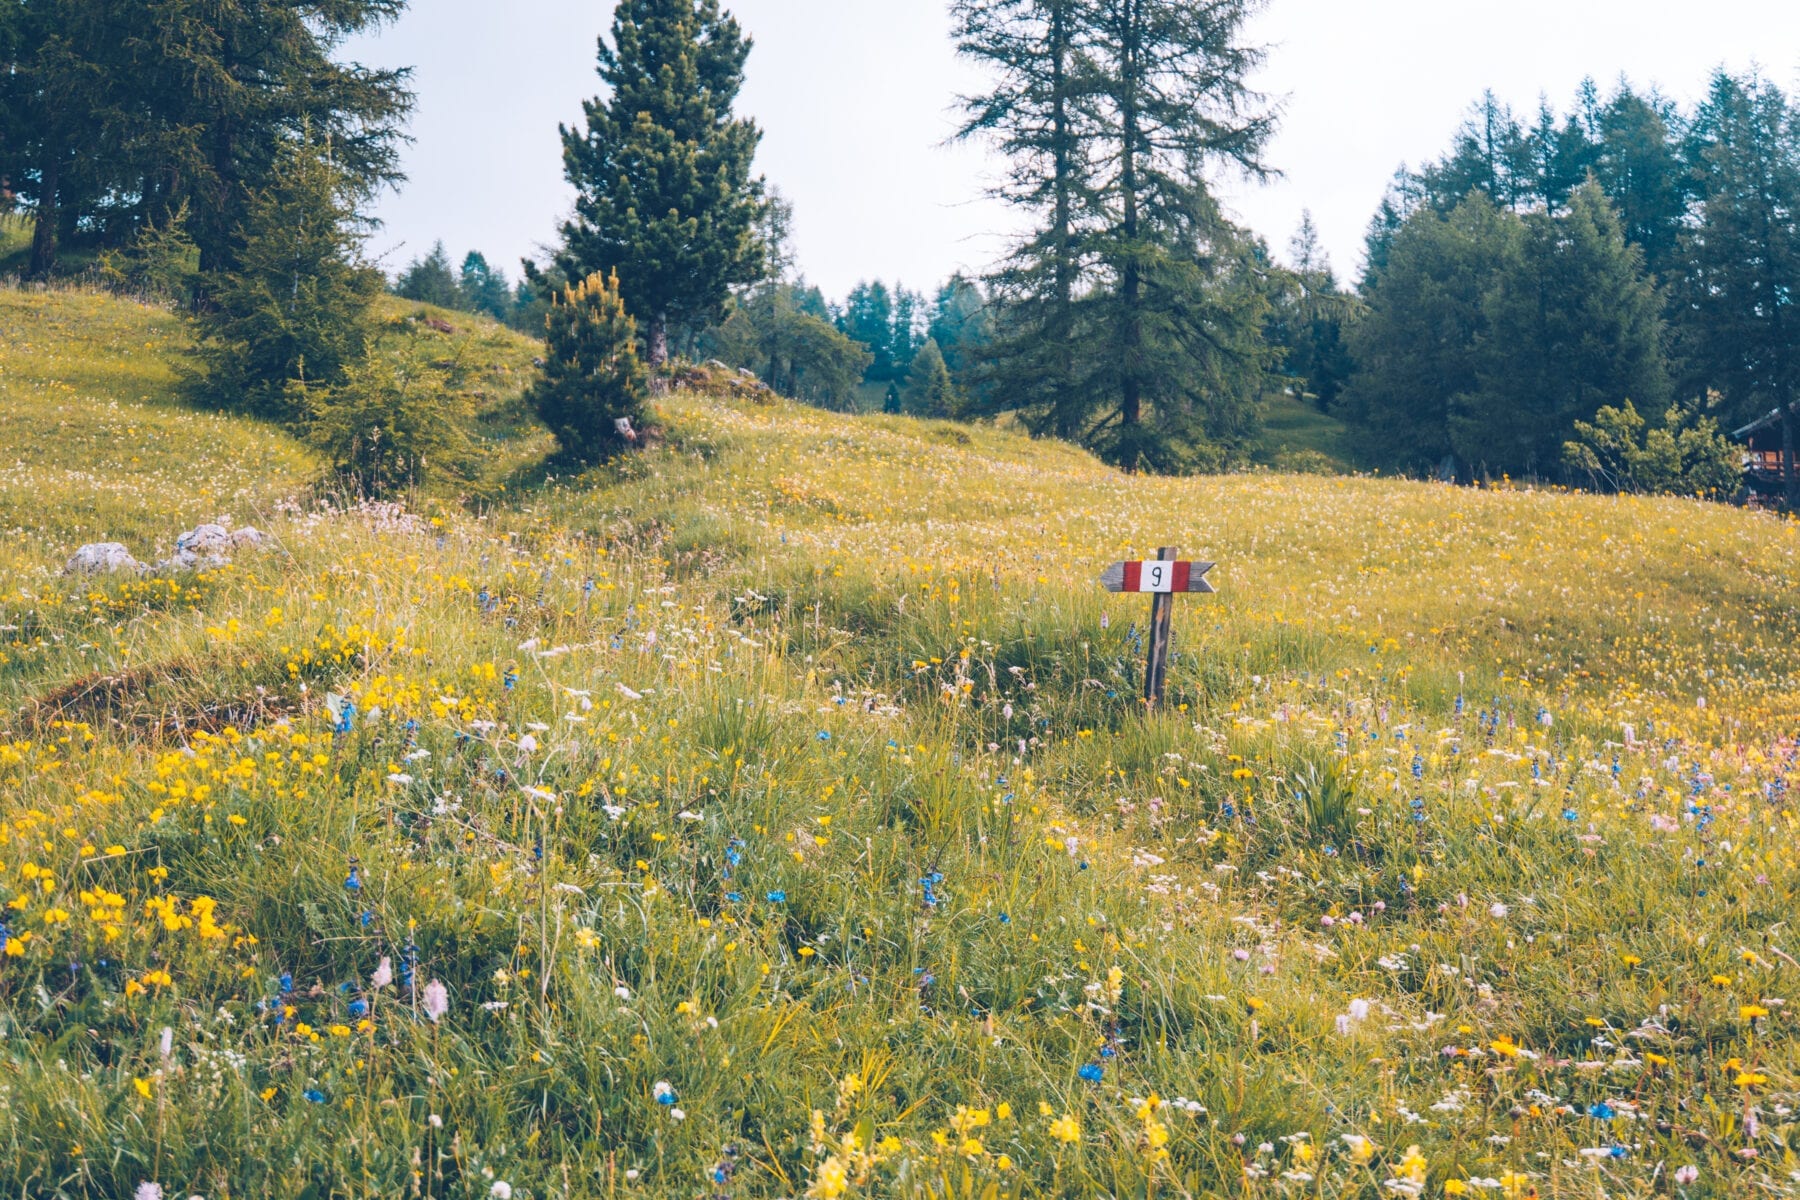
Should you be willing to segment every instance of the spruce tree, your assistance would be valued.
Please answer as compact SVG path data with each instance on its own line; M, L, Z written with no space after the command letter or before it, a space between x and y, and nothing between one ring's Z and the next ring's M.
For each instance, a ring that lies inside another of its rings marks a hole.
M1800 506L1800 477L1795 460L1800 422L1800 311L1793 283L1800 278L1800 121L1781 89L1758 77L1737 78L1721 71L1696 116L1694 156L1702 192L1699 223L1687 236L1688 274L1680 287L1682 343L1695 382L1721 393L1726 415L1733 421L1746 420L1774 410L1781 414L1785 499L1790 507Z
M929 418L948 418L961 415L962 403L943 356L934 340L928 339L915 355L902 397L902 410L912 415Z
M553 432L563 453L578 462L597 462L633 445L648 423L642 402L646 374L637 350L636 322L625 310L617 278L595 274L555 294L545 320L545 362L527 397L542 422Z
M369 311L381 289L380 273L359 261L360 243L353 206L355 186L318 145L291 142L273 166L271 182L251 195L229 269L214 273L209 302L197 313L195 358L202 369L189 381L198 398L207 405L289 422L304 415L301 389L314 385L334 386L365 353L370 325Z
M1351 327L1350 348L1358 367L1345 394L1345 413L1365 435L1365 454L1375 462L1412 468L1451 469L1466 478L1466 465L1456 471L1449 425L1451 398L1479 391L1480 346L1488 339L1488 296L1499 273L1516 257L1520 230L1517 216L1499 211L1484 192L1475 192L1446 216L1426 205L1413 210L1395 233L1377 284L1365 293L1366 314Z
M1598 186L1590 182L1573 193L1567 215L1527 212L1511 255L1504 257L1483 301L1486 331L1475 347L1476 388L1450 396L1448 421L1451 444L1463 460L1494 473L1545 474L1560 465L1564 443L1575 435L1575 422L1591 419L1600 408L1633 401L1661 413L1670 394L1662 357L1661 298L1646 275L1642 250L1626 243L1617 216Z
M732 116L751 43L716 0L619 0L612 23L611 44L599 43L599 72L608 94L584 103L585 123L581 128L562 127L565 173L577 193L574 218L563 225L558 264L569 278L582 279L596 272L616 273L627 310L642 320L652 368L667 359L669 331L675 325L698 329L719 314L732 288L757 281L765 271L763 181L750 172L760 133L751 121Z
M504 320L512 302L512 290L503 272L493 268L483 254L472 250L465 257L461 266L457 283L461 307L469 311L485 314L497 320Z
M463 308L457 278L451 268L448 254L442 241L437 241L425 256L414 260L399 277L394 288L396 294L406 299L452 309Z

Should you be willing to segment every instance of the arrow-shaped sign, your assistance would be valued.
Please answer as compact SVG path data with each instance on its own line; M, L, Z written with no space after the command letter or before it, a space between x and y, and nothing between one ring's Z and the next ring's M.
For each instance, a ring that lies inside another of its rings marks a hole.
M1108 567L1101 577L1102 587L1111 592L1144 593L1213 593L1216 589L1203 577L1216 564L1199 562L1150 560L1119 562Z

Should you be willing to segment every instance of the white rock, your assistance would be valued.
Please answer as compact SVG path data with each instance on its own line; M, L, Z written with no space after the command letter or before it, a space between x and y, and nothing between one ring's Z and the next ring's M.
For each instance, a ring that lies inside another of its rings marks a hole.
M95 543L81 546L64 566L64 574L93 574L125 571L138 572L144 569L143 565L133 558L125 546L118 543Z

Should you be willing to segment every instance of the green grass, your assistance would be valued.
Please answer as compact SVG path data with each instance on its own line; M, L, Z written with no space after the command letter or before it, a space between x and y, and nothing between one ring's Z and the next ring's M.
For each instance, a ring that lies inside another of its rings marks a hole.
M156 1180L169 1195L513 1196L1372 1196L1447 1195L1790 1195L1797 1073L1792 996L1794 641L1800 630L1800 525L1713 505L1276 473L1184 480L1123 478L1078 451L1000 430L672 395L657 450L508 495L478 519L428 499L419 514L311 509L274 520L283 550L184 579L69 583L23 548L0 597L0 914L10 933L0 965L0 1194L111 1198ZM1136 698L1145 602L1099 591L1104 564L1164 543L1217 562L1218 595L1178 599L1169 709L1148 715ZM134 376L97 328L146 317L101 307L68 328L94 381ZM118 402L92 382L53 402L103 427ZM326 693L356 701L349 731L332 733ZM436 981L449 1008L433 1022L423 998Z
M1262 428L1251 456L1256 463L1282 470L1316 473L1346 473L1362 466L1350 443L1350 432L1343 422L1319 410L1315 404L1285 392L1274 392L1266 395L1262 412Z

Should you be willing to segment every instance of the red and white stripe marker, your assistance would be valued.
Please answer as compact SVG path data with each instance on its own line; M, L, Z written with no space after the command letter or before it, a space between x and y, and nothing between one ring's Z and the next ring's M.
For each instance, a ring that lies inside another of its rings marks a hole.
M1212 593L1216 590L1204 577L1216 564L1178 560L1174 548L1165 546L1154 560L1117 562L1108 567L1101 577L1102 586L1112 592L1152 594L1152 603L1145 678L1145 699L1147 707L1154 709L1163 703L1172 629L1172 596L1181 593Z

